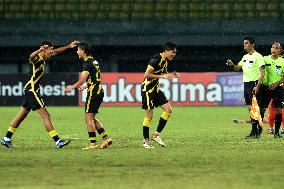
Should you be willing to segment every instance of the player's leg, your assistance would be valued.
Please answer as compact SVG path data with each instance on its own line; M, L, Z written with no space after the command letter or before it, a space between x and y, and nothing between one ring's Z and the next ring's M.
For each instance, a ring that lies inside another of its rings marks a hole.
M255 85L255 83L253 82L244 82L244 95L245 103L247 107L250 116L251 105L252 103L253 93L252 95L253 88ZM258 134L258 122L255 120L251 118L250 117L251 121L251 130L249 134L244 138L246 139L256 139Z
M267 133L270 134L274 134L274 129L272 128L274 128L275 112L275 108L273 106L273 100L271 100L268 107L268 123L269 127Z
M96 118L96 114L93 114L95 126L98 133L101 137L102 137L103 141L100 146L100 149L102 149L106 148L112 144L112 138L108 136L108 135L103 127L103 126L100 121Z
M14 118L11 123L10 127L9 127L5 137L1 140L1 144L7 147L8 148L13 148L13 143L12 145L11 139L13 135L16 131L16 130L20 125L22 122L27 116L29 114L30 110L28 110L23 107L21 107L21 109L18 113Z
M151 139L158 143L159 145L164 146L165 146L164 142L161 139L160 134L163 130L172 112L172 109L167 99L162 91L158 91L154 98L153 103L154 101L154 106L158 107L159 105L164 111L161 116L159 120L159 122L156 130L153 134Z
M109 138L108 137L108 136L101 122L96 118L96 114L93 114L95 126L98 133L101 137L103 139Z
M146 110L145 111L145 116L143 120L142 128L143 138L143 142L142 146L145 148L153 148L155 147L151 145L149 141L149 133L150 127L149 129L153 116L153 112L154 106L153 102L154 98L154 92L150 93L146 92L142 92L141 94L142 98L142 109Z
M101 123L96 119L96 115L97 113L98 115L100 106L103 100L104 94L104 92L100 92L99 94L95 93L88 93L85 108L85 112L88 113L87 116L86 122L88 126L88 130L90 139L93 137L95 140L89 140L91 141L90 147L91 149L98 148L98 147L102 149L107 147L112 144L112 140L107 134ZM103 140L103 141L100 146L97 145L95 137L96 137L95 131L96 131L102 136Z
M265 115L266 107L262 107L263 105L263 97L262 99L263 92L260 92L263 90L263 86L262 88L261 86L260 91L257 95L256 94L257 104L259 108L260 118L263 123L264 115ZM260 125L259 120L257 120L257 137L258 139L261 135L263 130L263 125Z
M50 136L55 142L56 143L56 147L61 148L69 144L70 142L70 140L64 140L60 139L58 135L56 130L54 128L51 120L50 115L46 108L44 107L41 108L37 110L37 111L43 119L44 125Z
M163 130L168 120L172 113L172 109L170 104L168 103L165 104L160 107L165 111L161 114L158 126L156 131L157 133L161 133Z
M262 85L259 92L256 96L259 107L260 107L260 111L261 119L264 117L265 107L266 109L270 100L271 99L267 97L266 93L268 89L267 89L263 86ZM245 90L244 94L245 100L249 113L249 115L252 107L252 103L253 93L252 94L253 89L256 84L255 82L247 82L249 83L245 83ZM252 118L251 119L251 124L252 128L250 134L245 137L245 139L258 139L260 136L262 132L262 127L260 126L259 121Z
M149 140L150 136L149 135L150 126L153 116L153 109L145 109L145 116L143 122L143 147L146 148L155 148L150 144Z
M249 134L249 135L246 136L245 139L257 139L258 137L258 121L251 118L251 130ZM250 105L249 105L247 105L247 108L250 113L251 107Z
M274 134L274 138L282 138L282 137L279 132L280 130L281 125L282 121L282 111L284 99L284 92L282 87L278 86L273 90L271 92L271 96L273 99L273 105L275 108L275 125Z
M282 123L281 134L284 134L284 108L282 108Z
M165 127L169 118L172 113L172 109L169 103L165 103L167 104L161 105L161 107L164 111L161 115L159 121L156 131L154 132L151 139L157 142L159 145L164 146L165 146L165 144L162 140L160 136L161 133Z
M95 125L93 113L89 112L85 112L85 120L87 128L90 144L84 148L81 149L87 150L91 149L95 149L99 148L99 147L96 142L97 142L96 135L96 127Z
M275 125L274 138L281 138L283 137L279 134L280 126L281 128L282 118L282 108L275 108Z

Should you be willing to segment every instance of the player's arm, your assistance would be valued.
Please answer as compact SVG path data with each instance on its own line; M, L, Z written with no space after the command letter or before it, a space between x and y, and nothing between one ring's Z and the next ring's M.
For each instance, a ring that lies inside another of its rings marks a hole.
M228 59L226 63L226 65L227 65L233 69L233 71L237 72L241 71L242 67L240 65L236 65L231 61L233 60Z
M66 87L64 90L65 93L69 93L70 92L74 89L79 87L85 83L87 78L88 78L89 72L85 71L83 71L81 75L81 77L76 83L69 87Z
M259 77L258 82L256 86L256 87L253 88L253 93L256 94L258 93L260 87L263 82L265 71L265 66L264 65L259 68L260 72L260 79Z
M61 47L57 48L53 50L53 54L54 56L68 49L73 48L79 44L80 42L75 40L75 41L72 42L68 45Z
M284 79L284 72L282 75L282 78L278 81L274 83L273 83L269 86L269 90L273 90L277 87L283 85Z
M79 91L82 91L88 87L86 82L84 83L80 86L78 88Z
M259 68L260 72L260 78L259 78L257 86L259 86L263 83L265 72L265 66L264 65Z
M179 74L175 72L176 73L167 73L160 75L155 74L153 73L154 69L152 66L148 65L146 72L144 73L144 77L147 78L154 78L158 79L156 78L172 79L176 77L179 77Z
M29 60L30 59L31 60L32 59L38 54L48 48L48 45L44 45L42 46L37 50L30 54Z

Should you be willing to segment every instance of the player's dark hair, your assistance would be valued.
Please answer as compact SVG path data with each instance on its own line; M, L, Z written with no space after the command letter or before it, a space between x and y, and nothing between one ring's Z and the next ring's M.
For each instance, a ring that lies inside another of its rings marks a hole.
M78 44L78 48L79 48L84 51L87 56L91 56L92 52L92 50L91 46L87 43L80 43Z
M166 51L170 50L173 50L177 48L177 45L175 43L171 42L168 42L164 44L163 50L165 51L168 50Z
M47 41L43 41L40 43L40 47L44 46L45 45L49 45L47 46L52 47L55 46L51 43L53 42Z
M244 40L248 40L254 47L255 45L255 39L253 37L249 36L245 37L244 36Z

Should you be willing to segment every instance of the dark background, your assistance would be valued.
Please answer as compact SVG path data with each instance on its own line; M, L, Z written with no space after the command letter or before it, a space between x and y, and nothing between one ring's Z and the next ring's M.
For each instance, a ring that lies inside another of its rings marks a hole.
M271 43L275 41L284 42L284 0L246 0L202 0L146 0L142 1L134 0L64 0L60 1L50 0L32 0L28 1L20 0L1 0L0 5L0 74L28 73L27 67L29 54L38 49L41 41L48 40L52 41L56 47L68 44L74 40L89 42L93 47L95 57L100 63L102 72L144 72L148 61L153 54L161 52L161 47L165 42L172 41L178 44L178 51L175 61L176 70L180 72L223 72L230 71L225 65L225 61L230 57L236 64L245 53L242 48L243 38L248 35L256 38L256 50L265 55L269 55ZM80 72L80 62L77 57L75 48L49 60L46 72Z

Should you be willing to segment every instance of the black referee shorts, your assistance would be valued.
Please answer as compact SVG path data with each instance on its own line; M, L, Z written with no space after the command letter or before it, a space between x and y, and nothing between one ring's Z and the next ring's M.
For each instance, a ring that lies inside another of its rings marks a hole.
M273 100L273 107L277 108L281 108L283 107L284 99L284 91L281 85L277 87L273 90L269 90L268 87L269 86L262 85L262 88L260 93L261 97L261 100L260 107L265 108L267 108L269 104L271 99Z
M258 81L252 81L250 82L244 82L244 96L246 105L252 105L253 89L256 85L257 85ZM258 103L259 103L261 99L258 97L260 97L259 92L256 96L256 97L258 101Z

